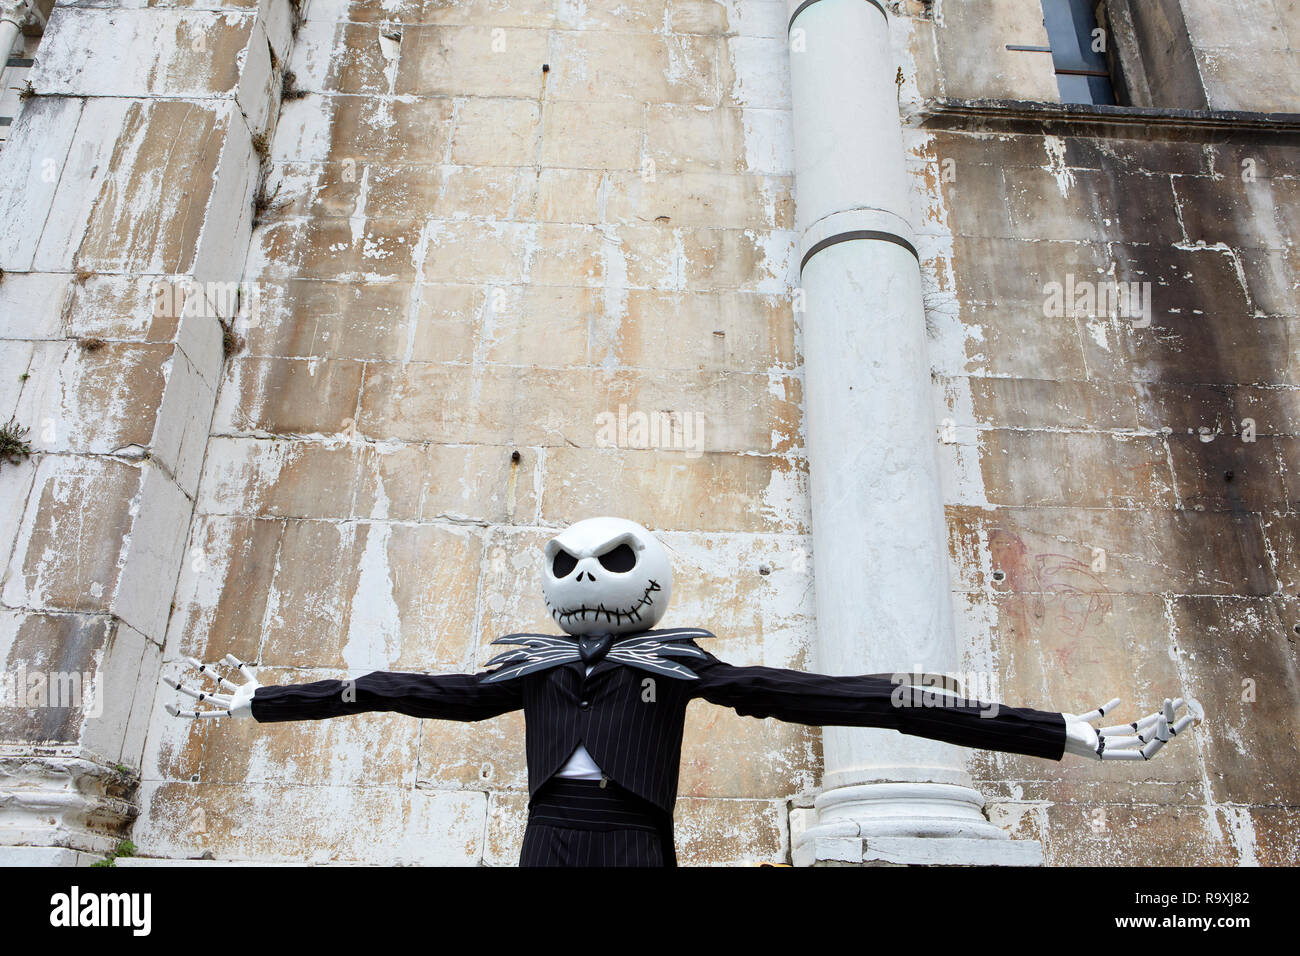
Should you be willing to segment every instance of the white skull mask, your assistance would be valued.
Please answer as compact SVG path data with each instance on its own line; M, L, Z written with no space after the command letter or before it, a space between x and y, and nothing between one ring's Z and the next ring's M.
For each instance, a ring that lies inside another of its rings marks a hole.
M576 636L600 633L623 634L650 629L664 616L672 591L672 567L664 547L646 528L622 518L598 517L576 522L544 546L543 591L549 613L564 632Z

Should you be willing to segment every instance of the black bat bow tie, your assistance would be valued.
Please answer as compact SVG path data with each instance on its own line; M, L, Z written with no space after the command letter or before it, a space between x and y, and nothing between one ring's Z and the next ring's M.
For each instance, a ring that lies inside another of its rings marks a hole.
M582 661L589 666L593 666L598 663L607 655L613 642L613 634L604 633L581 636L578 641L578 650Z
M523 645L498 655L486 663L489 668L501 664L499 669L481 677L484 682L497 682L523 676L578 661L593 666L606 658L615 663L677 679L696 680L698 675L673 658L707 659L705 652L690 643L693 639L714 637L710 632L696 628L671 628L659 630L649 630L629 635L594 634L575 637L568 635L513 634L494 640L494 644Z

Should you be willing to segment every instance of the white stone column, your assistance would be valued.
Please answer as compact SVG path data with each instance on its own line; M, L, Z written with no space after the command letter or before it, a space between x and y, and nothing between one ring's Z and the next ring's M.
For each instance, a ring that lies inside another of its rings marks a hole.
M797 220L800 248L808 450L811 481L819 669L830 674L953 672L958 669L919 264L910 217L907 178L887 13L877 0L789 0ZM796 864L873 862L1035 863L1041 856L1037 843L1013 843L982 814L983 799L971 786L961 748L885 730L825 728L824 777L814 811L797 812L791 826Z

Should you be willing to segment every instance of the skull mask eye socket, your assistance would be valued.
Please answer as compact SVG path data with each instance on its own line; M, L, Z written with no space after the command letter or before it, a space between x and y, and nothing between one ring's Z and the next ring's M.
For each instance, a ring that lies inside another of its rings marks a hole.
M554 556L552 567L552 572L557 579L561 579L566 577L573 571L577 564L577 560L573 555L560 548Z
M604 554L600 555L598 559L600 563L606 570L617 573L626 573L635 568L637 561L636 553L632 547L625 543Z

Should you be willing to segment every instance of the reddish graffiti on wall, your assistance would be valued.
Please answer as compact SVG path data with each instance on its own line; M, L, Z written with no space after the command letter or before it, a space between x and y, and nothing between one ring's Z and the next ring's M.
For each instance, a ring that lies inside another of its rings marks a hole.
M1078 638L1091 626L1099 624L1113 608L1111 595L1089 564L1064 553L1032 553L1019 534L994 528L990 533L990 549L995 573L1000 571L1004 576L996 588L1009 596L1004 610L1018 617L1021 625L1042 633L1044 629L1070 640Z

